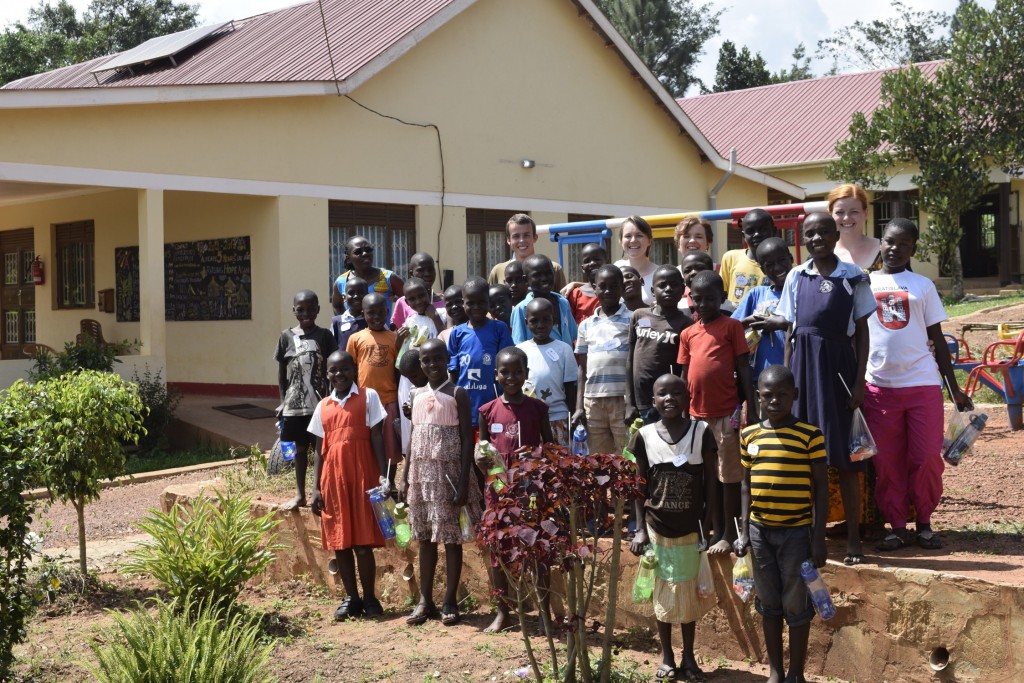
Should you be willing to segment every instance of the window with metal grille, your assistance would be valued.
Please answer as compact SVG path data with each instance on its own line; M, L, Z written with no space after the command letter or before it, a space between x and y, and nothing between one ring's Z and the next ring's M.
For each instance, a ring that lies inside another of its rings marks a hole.
M355 235L364 236L374 247L374 265L391 270L404 280L407 276L409 258L415 251L415 206L403 205L333 201L329 205L329 268L330 275L329 292L337 277L348 269L345 263L345 242Z
M562 265L567 281L584 281L584 276L581 266L582 256L582 250L589 243L572 243L564 246L562 251L564 260ZM611 216L605 216L585 214L568 214L567 221L571 223L576 222L604 220ZM607 251L610 245L605 241L595 239L593 243L600 242Z
M874 236L880 238L884 232L885 227L892 218L901 217L907 218L919 226L919 218L918 195L917 190L895 192L881 192L875 193L872 204Z
M56 303L58 309L91 308L95 306L95 275L94 246L95 241L93 221L81 221L73 223L55 225L56 250L55 267Z
M466 211L467 250L467 276L480 276L486 278L494 266L511 258L510 251L507 242L506 224L512 215L527 212L479 209L470 209Z

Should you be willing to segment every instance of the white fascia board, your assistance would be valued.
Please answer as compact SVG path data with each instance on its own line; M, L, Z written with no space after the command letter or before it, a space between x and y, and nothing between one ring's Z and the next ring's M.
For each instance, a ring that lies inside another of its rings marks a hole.
M31 109L129 105L245 99L257 99L336 95L338 90L333 82L297 82L293 83L265 83L141 87L8 90L0 89L0 109Z

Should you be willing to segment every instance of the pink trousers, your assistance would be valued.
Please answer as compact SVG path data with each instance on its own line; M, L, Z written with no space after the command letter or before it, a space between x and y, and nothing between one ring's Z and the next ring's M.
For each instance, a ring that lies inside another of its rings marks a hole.
M894 529L906 528L910 505L914 506L917 523L927 525L942 495L942 476L944 468L941 452L944 427L943 395L940 386L925 386L898 388L880 387L867 383L863 411L878 450L873 459L876 475L875 497L879 510Z

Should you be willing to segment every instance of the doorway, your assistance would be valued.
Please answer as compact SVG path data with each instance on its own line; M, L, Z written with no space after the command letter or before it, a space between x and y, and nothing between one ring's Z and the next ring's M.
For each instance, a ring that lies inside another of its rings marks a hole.
M977 278L994 277L999 275L999 251L1009 246L1001 244L999 225L999 193L991 193L983 197L977 206L961 214L961 223L963 234L960 244L961 258L963 266L963 277L968 278Z
M0 313L3 323L3 335L0 347L0 359L20 359L25 357L24 352L25 346L36 342L35 289L31 269L34 258L34 232L32 228L0 232L0 299Z

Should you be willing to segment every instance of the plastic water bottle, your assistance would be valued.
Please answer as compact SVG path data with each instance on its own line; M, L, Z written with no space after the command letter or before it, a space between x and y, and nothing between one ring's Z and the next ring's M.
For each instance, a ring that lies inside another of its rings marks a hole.
M836 610L827 586L821 577L817 569L811 561L804 561L801 565L801 575L807 587L812 602L816 611L823 620L827 620L835 616Z
M486 483L490 484L496 493L500 493L505 488L505 483L501 475L505 475L507 471L502 457L490 443L486 441L480 441L478 445L480 454L488 457L490 462L486 472Z
M730 417L730 426L732 430L737 431L740 429L742 417L742 404L738 404L736 408Z
M658 563L658 561L654 553L653 549L649 548L641 558L639 565L639 570L633 588L633 599L634 603L645 603L651 601L653 595L654 577L654 571Z
M395 537L398 547L406 548L411 539L411 529L408 518L408 508L405 503L400 503L395 506L394 515Z
M386 503L388 498L378 486L367 491L374 514L383 536L386 541L396 537L395 521L389 508Z
M629 445L637 431L645 425L641 418L636 418L630 425L627 432L627 439L622 451L623 457L631 462L636 463L636 456L629 450Z
M971 416L969 422L943 454L943 458L952 465L956 466L968 452L971 448L986 424L988 417L984 412L979 414Z
M587 440L588 434L586 429L582 424L577 426L573 433L572 446L572 454L578 456L589 456L589 450L587 444Z
M459 520L462 537L462 542L469 542L473 540L474 536L473 524L472 523L466 506L462 506L460 509Z

